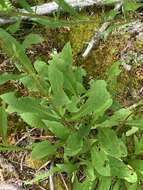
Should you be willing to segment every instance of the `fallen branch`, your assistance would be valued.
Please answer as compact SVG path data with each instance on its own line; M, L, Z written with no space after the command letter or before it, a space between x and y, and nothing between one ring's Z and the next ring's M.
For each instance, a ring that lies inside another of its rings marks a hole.
M98 32L96 32L94 36L93 36L89 42L87 47L82 55L83 58L86 58L94 47L97 45L103 36L103 35L107 28L111 25L112 21L112 20L110 21L106 21L108 22L103 23ZM114 9L115 11L119 11L121 9L122 3L117 3Z
M67 3L74 8L80 8L78 9L84 8L90 6L96 5L97 6L106 6L104 5L110 6L114 4L112 3L108 3L104 0L66 0ZM55 2L48 2L50 3L46 3L41 5L31 7L32 11L33 9L34 14L39 15L43 15L50 14L57 11L58 9L59 11L59 5ZM0 25L3 25L13 23L15 22L15 19L8 18L10 19L4 18L0 18ZM26 10L22 9L18 9L18 12L23 13L27 13L28 15L28 12ZM23 19L27 19L30 17L28 17L22 16L24 17L20 17ZM115 0L114 3L120 2L119 1L119 0Z
M90 6L96 5L97 6L102 6L107 5L109 6L114 4L112 3L108 3L104 0L65 0L68 4L74 8L84 8ZM50 14L57 11L59 9L59 5L55 2L49 2L51 3L47 3L37 6L35 6L31 8L35 14L40 15ZM114 3L120 2L119 1L119 0L115 0ZM21 11L27 13L27 11L23 10Z

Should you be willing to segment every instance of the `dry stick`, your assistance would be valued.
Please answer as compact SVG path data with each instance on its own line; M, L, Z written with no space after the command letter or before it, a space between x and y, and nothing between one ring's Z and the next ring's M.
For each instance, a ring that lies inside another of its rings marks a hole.
M55 190L54 186L53 177L51 174L49 177L49 186L50 190ZM53 163L51 163L51 167L50 170L53 166Z
M111 25L112 21L108 21L104 23L103 23L101 27L97 33L96 31L96 33L91 39L89 42L87 47L82 55L83 58L86 58L94 47L98 44L103 35L103 34L110 25ZM119 11L122 5L122 3L117 3L114 9L115 11Z
M70 190L69 189L66 183L62 174L60 174L61 179L66 189L66 190Z
M102 6L106 5L109 6L113 5L113 3L106 3L106 1L102 0L66 0L67 3L74 8L81 8L79 9L84 8L90 6L96 5L97 6ZM55 2L48 2L50 3L45 3L41 5L31 7L31 8L36 15L43 15L50 14L54 12L58 11L59 7L59 5ZM6 24L13 23L17 20L10 18L0 18L0 25L4 25ZM19 12L22 13L30 13L25 10L23 9L18 9ZM24 19L28 19L28 17L24 17L26 16L20 18ZM115 3L119 2L119 0L115 0L114 5Z

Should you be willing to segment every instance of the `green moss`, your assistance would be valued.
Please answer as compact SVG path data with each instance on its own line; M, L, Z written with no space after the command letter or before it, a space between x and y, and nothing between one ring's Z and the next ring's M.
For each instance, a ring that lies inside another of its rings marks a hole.
M130 98L134 98L138 93L141 87L142 87L143 79L143 68L142 70L143 62L143 57L141 53L141 49L143 48L143 40L141 40L141 35L137 36L136 41L132 35L123 30L118 30L111 33L106 41L102 41L99 45L99 46L92 50L92 51L89 56L86 60L82 60L82 63L89 75L96 79L106 79L106 76L107 72L111 66L115 61L120 60L121 53L124 49L127 58L124 60L128 62L126 63L132 64L132 69L130 72L126 71L122 68L122 72L118 78L118 82L116 92L117 95L121 101L126 99L130 97ZM140 72L140 77L139 75Z
M75 25L72 27L71 28L69 38L70 41L73 49L73 53L75 57L76 56L80 53L81 53L83 49L87 44L96 31L98 31L99 27L100 24L102 19L100 15L101 14L95 14L97 15L90 16L88 17L89 21L89 23L84 23L76 25ZM90 23L90 18L92 21L95 20L95 22Z
M58 190L66 190L66 188L64 184L59 175L57 175L54 177L54 181L55 189ZM70 186L69 182L65 181L66 185L67 185L69 190L71 190L71 184Z

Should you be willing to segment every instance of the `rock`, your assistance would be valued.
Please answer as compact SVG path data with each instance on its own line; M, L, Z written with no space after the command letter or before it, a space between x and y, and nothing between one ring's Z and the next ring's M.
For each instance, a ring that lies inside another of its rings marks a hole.
M22 189L12 184L6 183L4 182L0 182L0 190L22 190Z

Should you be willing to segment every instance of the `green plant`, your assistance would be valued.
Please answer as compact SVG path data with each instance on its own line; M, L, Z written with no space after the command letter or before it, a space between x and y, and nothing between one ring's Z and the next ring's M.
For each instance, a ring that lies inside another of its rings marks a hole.
M35 96L30 96L22 97L14 92L9 92L0 96L3 106L0 113L2 130L0 131L4 141L6 144L7 120L7 113L11 113L15 112L31 127L35 127L50 131L56 138L55 142L42 141L38 143L34 143L32 147L32 158L35 159L51 158L55 166L48 172L42 173L34 178L33 180L27 183L32 183L39 180L43 180L52 174L56 173L65 172L72 180L74 190L91 190L95 189L102 190L116 190L131 189L135 190L141 189L141 181L143 173L143 161L140 156L142 155L143 147L142 139L137 135L143 130L143 122L142 111L143 101L126 108L118 106L112 94L112 87L115 83L116 77L120 73L119 69L120 65L119 62L114 64L110 70L107 82L103 80L90 80L88 86L84 86L84 78L87 76L85 70L80 67L73 66L72 51L70 44L66 44L61 53L54 55L48 64L38 59L32 66L31 62L25 52L25 49L28 48L35 38L29 37L21 44L14 38L4 30L0 29L1 46L13 60L15 65L21 74L2 74L0 80L0 84L3 84L9 80L19 80L30 92L34 92ZM60 156L60 161L57 163L57 152ZM39 36L38 36L36 43L42 40ZM4 150L8 149L7 143ZM1 150L5 147L3 143ZM130 143L132 140L134 144Z

